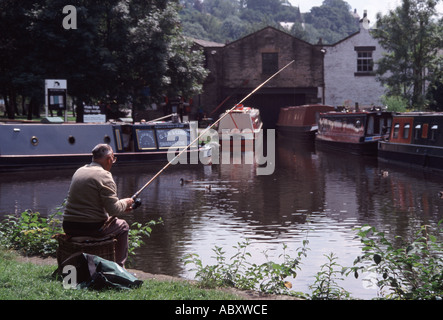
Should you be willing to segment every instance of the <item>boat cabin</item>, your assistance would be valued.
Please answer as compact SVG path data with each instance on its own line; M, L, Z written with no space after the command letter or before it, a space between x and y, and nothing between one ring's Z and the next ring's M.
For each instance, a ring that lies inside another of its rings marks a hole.
M416 166L439 170L443 170L443 113L421 113L413 112L409 113L395 114L393 117L391 134L388 139L379 143L378 157L381 161L398 163L410 166Z
M226 115L224 112L220 117L224 117L220 121L218 125L218 132L220 135L225 132L226 133L253 133L257 132L262 129L263 124L260 118L260 113L258 109L251 108L240 105Z
M294 139L313 140L318 129L318 121L320 117L320 113L332 112L336 109L332 106L318 105L305 105L301 106L293 106L280 109L279 117L277 125L277 130L282 136L294 138Z
M389 136L392 120L392 113L380 111L363 111L361 112L333 112L325 113L320 115L318 132L316 138L316 143L322 146L340 150L349 151L352 153L374 155L377 151L377 142L382 139Z
M409 113L407 114L399 114L394 116L392 126L392 130L389 141L395 143L426 145L443 146L443 137L440 133L443 128L443 114L429 113L421 113L419 114Z
M166 160L168 152L173 152L186 147L190 143L191 127L189 123L158 122L141 124L109 123L100 124L96 123L74 124L67 123L57 124L0 123L0 170L5 170L41 167L53 167L71 166L88 163L91 159L91 151L96 144L103 143L110 144L118 158L118 164L141 162L155 160Z

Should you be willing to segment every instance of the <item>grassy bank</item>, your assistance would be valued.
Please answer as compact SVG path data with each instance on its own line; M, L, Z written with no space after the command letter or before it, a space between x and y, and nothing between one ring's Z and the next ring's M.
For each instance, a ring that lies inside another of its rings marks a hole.
M28 262L19 262L17 259L17 253L0 249L0 300L239 300L239 296L226 293L222 291L201 289L191 283L183 281L171 281L145 280L141 288L123 291L113 290L105 290L101 291L85 290L64 289L61 281L54 278L52 275L57 266L53 265L38 265Z

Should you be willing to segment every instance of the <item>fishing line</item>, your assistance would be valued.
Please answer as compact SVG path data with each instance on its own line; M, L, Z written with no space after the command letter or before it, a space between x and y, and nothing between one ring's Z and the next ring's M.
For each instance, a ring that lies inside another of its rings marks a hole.
M182 150L157 173L141 188L131 197L134 201L132 208L135 209L141 205L141 199L137 196L145 189L165 170L189 148L201 138L205 134L216 125L225 117L233 111L237 106L242 104L246 100L261 88L272 79L294 62L296 60L293 60L279 70L253 90L245 97L226 112L216 121L208 127L196 138L188 145Z

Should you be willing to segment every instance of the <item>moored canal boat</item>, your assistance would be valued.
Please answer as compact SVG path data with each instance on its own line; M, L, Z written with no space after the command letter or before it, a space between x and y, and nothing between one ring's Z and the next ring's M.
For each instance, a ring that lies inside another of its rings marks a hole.
M241 146L241 151L253 151L255 139L262 129L263 125L260 116L260 112L258 109L242 106L244 105L239 105L233 110L228 112L228 114L224 113L220 115L221 119L218 125L218 132L220 144L223 145L229 142L231 147Z
M305 105L301 106L293 106L280 109L279 117L277 125L277 131L279 136L305 142L314 142L316 134L318 130L318 122L320 113L331 112L335 110L335 108L331 106L321 105Z
M442 132L443 126L443 113L423 112L413 112L409 113L402 113L393 115L392 127L389 139L384 140L379 142L378 158L382 161L402 164L412 166L439 170L443 170L443 136Z
M392 120L392 113L377 110L371 111L347 112L332 112L320 114L319 127L315 142L316 147L338 151L348 152L354 154L376 156L378 141L388 136Z
M53 168L72 166L88 163L91 159L91 151L96 144L105 143L111 145L118 160L117 165L159 160L168 161L168 153L176 153L189 144L191 135L191 127L189 123L181 123L163 122L149 123L143 124L111 123L64 123L60 124L0 123L0 171L23 169L29 168L34 169L42 167Z

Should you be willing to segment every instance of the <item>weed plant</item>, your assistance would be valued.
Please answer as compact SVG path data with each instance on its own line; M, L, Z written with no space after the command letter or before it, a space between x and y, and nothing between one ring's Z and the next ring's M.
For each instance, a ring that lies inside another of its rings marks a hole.
M42 216L39 212L33 212L30 210L25 211L18 215L8 215L0 224L0 246L9 249L13 249L21 252L27 255L55 256L58 245L58 241L52 237L59 233L63 233L62 222L62 217L64 209L64 204L56 208L55 212L47 217ZM154 221L150 221L144 224L136 222L131 225L129 233L128 250L129 255L135 255L135 250L144 244L143 239L150 236L153 226L163 223L161 219Z
M343 275L343 267L337 263L337 257L333 252L328 255L323 255L328 259L327 263L323 264L320 271L316 274L314 284L310 286L312 292L310 296L312 300L344 300L350 298L350 293L348 292L338 284L338 281L344 280Z
M343 267L337 263L337 257L332 253L326 256L328 262L321 266L321 270L316 274L314 283L310 286L311 294L306 294L291 291L292 285L286 278L291 276L295 278L300 267L302 257L307 257L308 246L308 240L304 240L302 247L298 248L296 257L292 258L286 251L287 245L283 245L283 253L279 256L283 261L279 263L268 260L268 255L264 253L268 261L259 265L247 261L251 256L247 249L250 244L249 239L233 247L238 251L228 261L222 248L217 246L213 249L217 263L213 265L204 265L197 254L189 254L184 257L184 263L195 265L191 271L196 271L196 277L204 287L228 286L243 289L256 289L266 293L295 295L316 300L333 300L352 299L351 294L339 285L339 282L352 273L357 279L362 272L369 272L375 275L375 284L378 288L378 298L383 299L414 300L443 300L443 244L437 238L442 235L442 219L433 231L430 226L422 226L415 234L410 242L398 236L392 241L383 233L368 225L355 229L363 245L362 250L363 254L355 259L353 267Z
M374 227L367 225L357 230L363 246L363 254L354 261L354 266L347 270L347 274L352 272L357 279L360 272L370 272L375 274L375 283L379 289L379 296L388 299L411 300L443 300L443 243L437 239L443 234L442 219L434 230L428 225L421 226L419 230L415 233L413 239L409 241L399 236L395 237L394 241L390 240L384 232L380 232Z
M285 281L286 277L297 277L297 272L300 268L301 258L306 255L307 250L308 240L303 241L303 246L297 249L297 255L294 259L286 252L287 246L283 244L283 253L279 257L282 261L280 264L269 260L266 252L264 252L267 261L262 264L257 264L248 262L247 258L252 256L247 250L251 242L247 239L236 246L232 247L238 251L227 261L223 248L215 246L213 250L217 264L204 266L198 254L188 254L183 259L185 265L191 264L195 266L191 271L196 271L196 277L204 287L234 287L245 290L258 289L262 292L275 294L298 295L300 293L291 292L292 285L289 281Z

